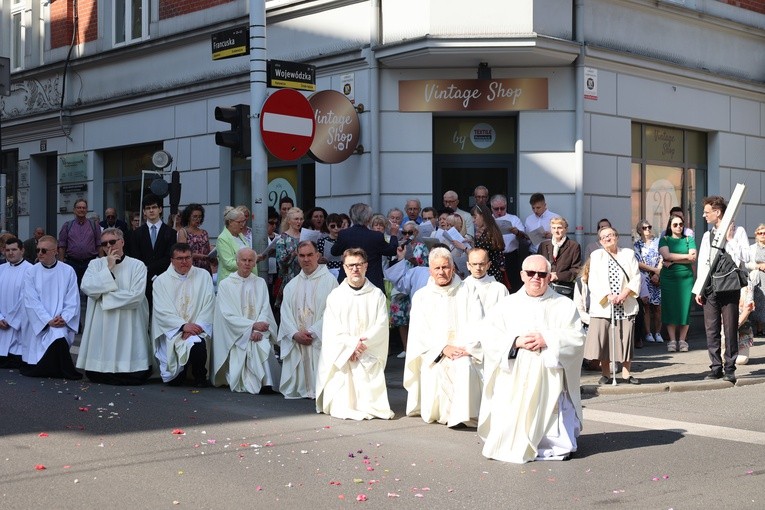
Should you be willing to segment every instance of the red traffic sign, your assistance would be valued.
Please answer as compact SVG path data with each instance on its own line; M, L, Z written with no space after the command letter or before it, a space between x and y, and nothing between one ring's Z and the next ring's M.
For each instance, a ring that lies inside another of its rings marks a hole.
M290 89L282 89L275 92L267 98L261 110L260 123L261 135L265 146L272 155L282 160L296 160L304 156L308 151L313 141L315 130L314 112L309 102L300 92Z

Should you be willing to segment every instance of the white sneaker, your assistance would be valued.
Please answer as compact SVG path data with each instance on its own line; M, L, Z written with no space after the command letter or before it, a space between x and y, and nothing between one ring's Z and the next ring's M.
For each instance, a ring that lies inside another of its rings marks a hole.
M654 336L656 342L659 343L663 343L664 341L662 337L658 331Z
M651 333L648 333L645 338L645 341L651 343L657 342L656 341L654 337Z
M406 355L406 351L401 351L397 356L398 359L405 359Z

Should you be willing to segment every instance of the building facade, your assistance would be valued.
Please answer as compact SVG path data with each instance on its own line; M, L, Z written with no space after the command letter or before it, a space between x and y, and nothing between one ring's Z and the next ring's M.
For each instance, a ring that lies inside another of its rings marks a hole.
M440 207L446 189L458 191L462 209L470 206L473 187L483 185L508 197L509 209L523 218L530 214L529 195L543 191L549 208L567 219L581 241L591 241L597 220L606 216L624 234L642 217L663 231L671 206L681 206L692 229L702 230L700 198L711 193L728 197L737 182L748 186L737 220L751 234L765 216L765 1L665 0L346 0L266 0L268 58L316 65L316 89L341 91L356 107L361 128L356 152L340 163L326 164L307 157L292 162L269 158L269 190L258 192L273 206L286 193L305 209L318 205L332 212L345 212L353 202L366 201L379 211L402 206L410 196ZM213 236L222 228L222 210L227 204L251 204L250 163L215 145L215 132L227 127L213 118L214 107L250 103L250 60L245 56L213 61L210 37L219 31L248 24L249 0L0 0L0 56L10 56L11 94L1 98L3 227L27 238L37 225L53 233L70 217L74 200L82 195L96 214L111 206L126 218L139 209L141 192L156 175L179 170L182 184L181 206L195 201L207 207L205 226ZM160 149L172 154L173 164L158 174L150 156Z

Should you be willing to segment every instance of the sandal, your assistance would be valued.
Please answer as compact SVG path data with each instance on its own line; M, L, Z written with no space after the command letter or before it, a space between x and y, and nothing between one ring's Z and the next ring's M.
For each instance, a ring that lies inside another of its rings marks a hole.
M679 352L688 352L689 350L689 344L684 340L680 340L679 343Z

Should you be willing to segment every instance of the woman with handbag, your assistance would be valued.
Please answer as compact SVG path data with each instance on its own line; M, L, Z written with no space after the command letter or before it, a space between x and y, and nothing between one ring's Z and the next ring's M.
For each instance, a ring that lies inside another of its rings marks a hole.
M588 283L590 294L590 323L585 344L584 359L600 359L602 376L598 384L607 384L611 382L610 359L622 363L622 381L632 384L640 384L639 380L631 375L630 371L634 350L634 326L638 308L637 300L641 286L641 278L634 250L618 247L618 233L611 227L601 228L598 234L602 248L591 253Z
M672 214L669 219L665 233L659 242L659 252L663 260L663 266L660 283L662 300L661 315L662 321L667 327L669 338L667 347L669 352L687 352L689 348L687 337L689 326L691 297L694 278L692 264L696 261L697 251L694 237L685 236L683 216Z
M647 295L641 296L644 306L644 315L645 341L650 343L654 342L663 343L663 339L660 333L661 327L661 289L659 284L662 259L659 250L659 243L657 238L653 235L652 226L647 220L643 219L636 224L636 233L637 239L634 244L634 249L643 282L643 286Z

